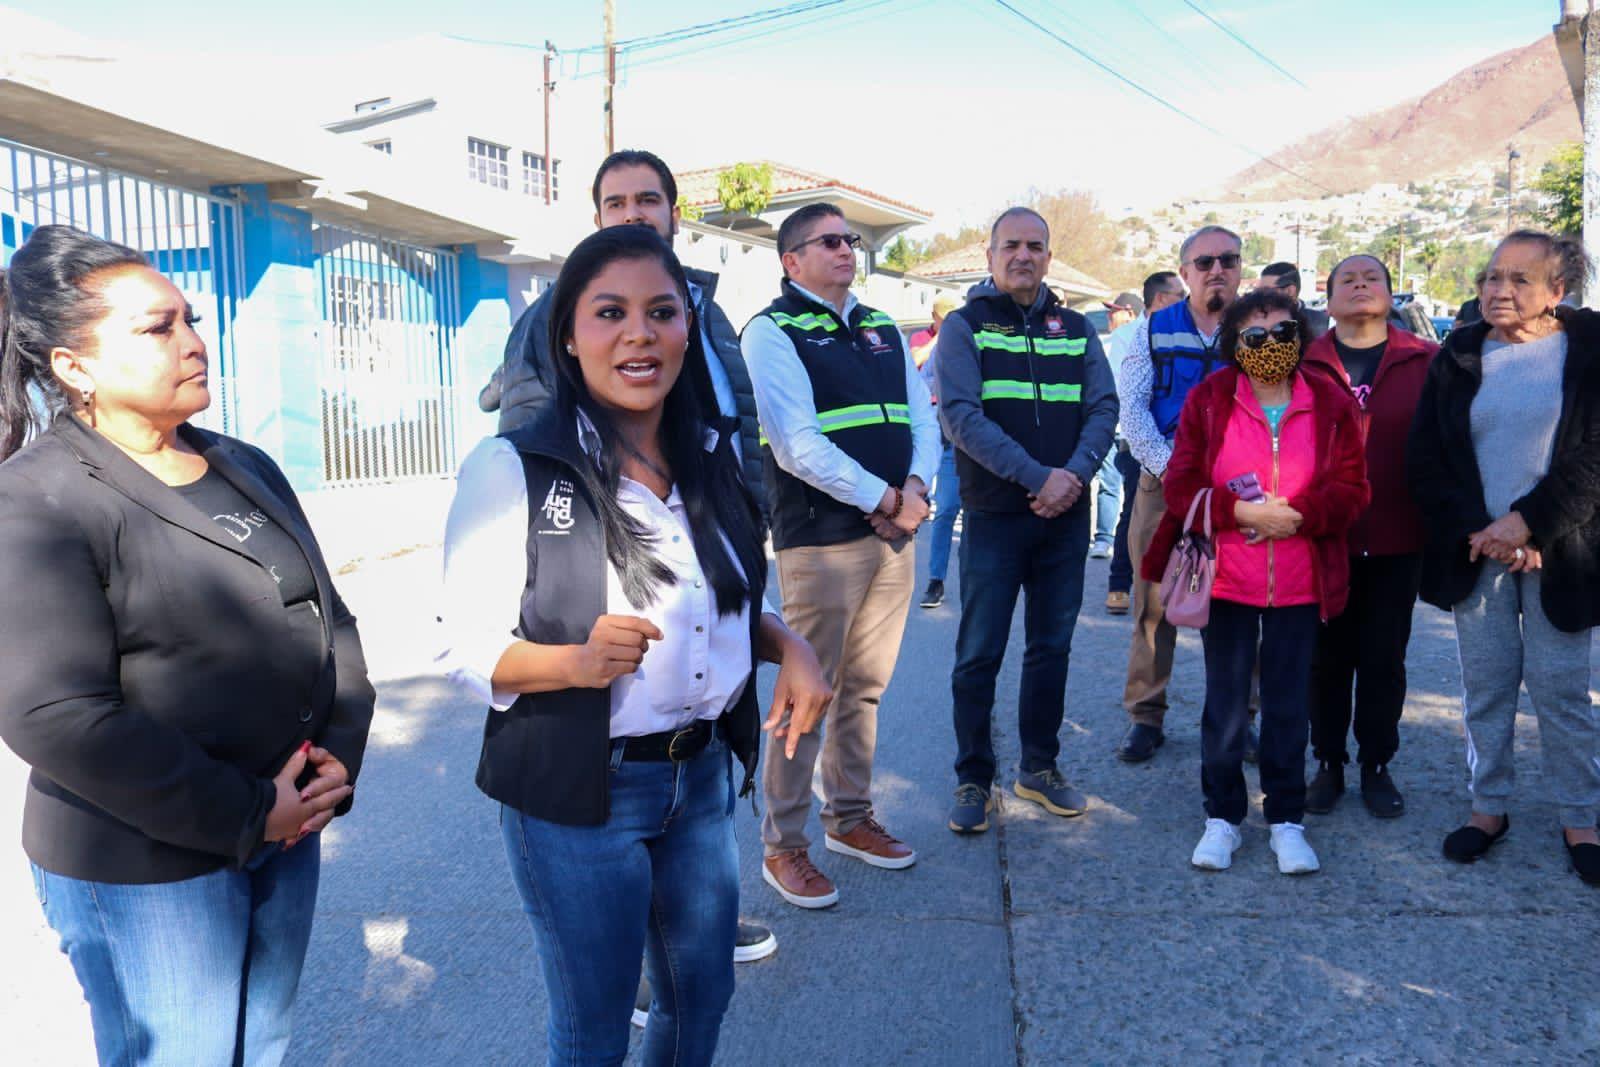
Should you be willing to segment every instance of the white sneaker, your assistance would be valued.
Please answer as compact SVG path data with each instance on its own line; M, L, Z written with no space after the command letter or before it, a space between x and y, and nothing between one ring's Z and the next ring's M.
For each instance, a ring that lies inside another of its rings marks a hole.
M1320 868L1318 857L1305 838L1303 825L1286 822L1270 825L1270 847L1277 857L1278 867L1281 873L1290 875L1317 872Z
M1226 870L1231 866L1232 854L1242 845L1242 837L1237 827L1223 819L1207 818L1203 836L1193 851L1191 862L1194 867L1207 870Z

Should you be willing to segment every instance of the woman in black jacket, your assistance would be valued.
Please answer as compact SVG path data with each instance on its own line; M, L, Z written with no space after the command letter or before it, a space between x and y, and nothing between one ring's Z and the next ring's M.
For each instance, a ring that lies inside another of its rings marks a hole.
M501 807L500 822L513 877L533 926L549 998L548 1057L551 1065L622 1063L643 953L654 993L642 1051L646 1064L708 1064L732 990L739 882L731 819L735 794L751 789L760 734L753 670L756 657L781 664L768 723L793 757L799 734L814 727L832 694L810 647L761 608L766 569L760 513L740 474L736 420L705 420L714 401L683 272L667 244L649 228L617 225L585 238L568 257L552 295L550 350L558 354L555 399L525 427L481 443L463 464L446 531L444 624L448 673L490 705L477 783ZM742 788L731 777L734 757L742 766Z
M22 834L42 906L83 986L102 1063L276 1064L287 1049L291 1008L310 934L319 873L318 832L348 807L374 704L353 617L339 598L294 493L273 461L249 444L187 425L209 402L206 348L192 327L198 318L177 289L133 251L62 226L35 229L0 280L0 453L0 587L9 592L0 620L0 736L31 767ZM48 411L39 426L35 397Z
M1565 845L1576 873L1587 883L1600 885L1600 840L1595 827L1600 801L1600 722L1589 696L1591 630L1600 619L1600 314L1562 306L1564 295L1583 280L1586 265L1576 241L1522 230L1499 244L1482 285L1483 321L1454 330L1430 368L1409 442L1408 466L1412 489L1427 526L1421 598L1454 613L1460 651L1472 792L1472 818L1443 842L1446 856L1462 863L1478 859L1510 829L1507 805L1514 785L1513 736L1519 689L1525 682L1538 714L1545 779L1557 800Z

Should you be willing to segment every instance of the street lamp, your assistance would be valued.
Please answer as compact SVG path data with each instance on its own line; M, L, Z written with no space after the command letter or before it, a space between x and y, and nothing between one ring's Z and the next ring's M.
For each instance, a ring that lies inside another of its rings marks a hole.
M1513 147L1508 151L1507 172L1507 234L1513 232L1514 226L1514 168L1516 161L1521 158L1520 152Z

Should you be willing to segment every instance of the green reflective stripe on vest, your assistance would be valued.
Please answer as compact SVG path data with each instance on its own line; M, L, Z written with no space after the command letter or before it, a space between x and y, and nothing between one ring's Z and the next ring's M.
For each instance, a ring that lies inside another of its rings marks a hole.
M865 315L858 324L858 328L866 328L893 327L897 325L894 319L880 312L873 311Z
M817 416L820 429L826 433L886 422L883 407L877 404L863 404L817 412Z
M1034 400L1036 395L1033 383L1015 380L992 380L983 382L981 393L981 400L1015 399L1020 400Z
M1026 336L1016 335L1007 335L992 331L983 330L975 333L974 338L976 345L979 350L989 349L1021 354L1028 352L1028 342Z
M1076 384L1046 384L1039 386L1036 394L1034 383L1015 380L993 380L982 383L981 400L1032 400L1036 398L1046 402L1079 402L1081 397L1081 386Z
M1033 349L1036 354L1050 356L1081 356L1085 354L1087 338L1036 338L1033 342Z
M809 312L798 315L791 315L781 312L774 311L769 313L774 322L781 327L790 327L805 331L818 330L833 332L839 328L837 322L829 316Z
M891 404L884 405L887 416L887 422L895 424L911 425L911 415L909 405Z

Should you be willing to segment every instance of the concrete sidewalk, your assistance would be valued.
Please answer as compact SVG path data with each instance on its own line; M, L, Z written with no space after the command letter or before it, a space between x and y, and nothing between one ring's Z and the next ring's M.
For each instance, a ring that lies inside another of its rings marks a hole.
M1196 639L1183 639L1166 745L1149 765L1123 766L1111 756L1124 727L1119 700L1130 623L1102 614L1106 564L1092 561L1071 674L1062 768L1092 796L1083 818L1060 820L1012 798L987 835L961 839L944 828L952 782L948 684L957 615L955 582L944 608L913 612L904 653L881 715L877 788L880 818L920 852L907 872L878 871L815 847L812 857L839 882L841 904L820 914L788 907L760 881L757 827L747 803L738 812L746 913L774 926L781 945L773 959L742 967L718 1062L864 1064L1587 1062L1600 1058L1600 894L1571 876L1538 771L1536 722L1519 722L1521 779L1513 833L1488 861L1462 869L1442 859L1438 844L1467 811L1454 642L1447 615L1419 607L1403 746L1393 771L1410 804L1406 817L1386 823L1367 817L1354 791L1335 814L1307 824L1325 871L1299 880L1276 874L1257 806L1232 872L1201 875L1186 862L1199 833L1198 712L1203 683ZM365 564L339 581L361 620L382 699L355 813L325 834L322 898L297 1016L292 1064L542 1063L544 1000L529 933L500 850L493 806L472 787L483 714L430 675L434 550ZM7 1063L92 1063L85 1008L39 916L16 837L20 772L8 754L0 763L0 1030ZM996 734L1009 789L1021 625L1000 682Z

